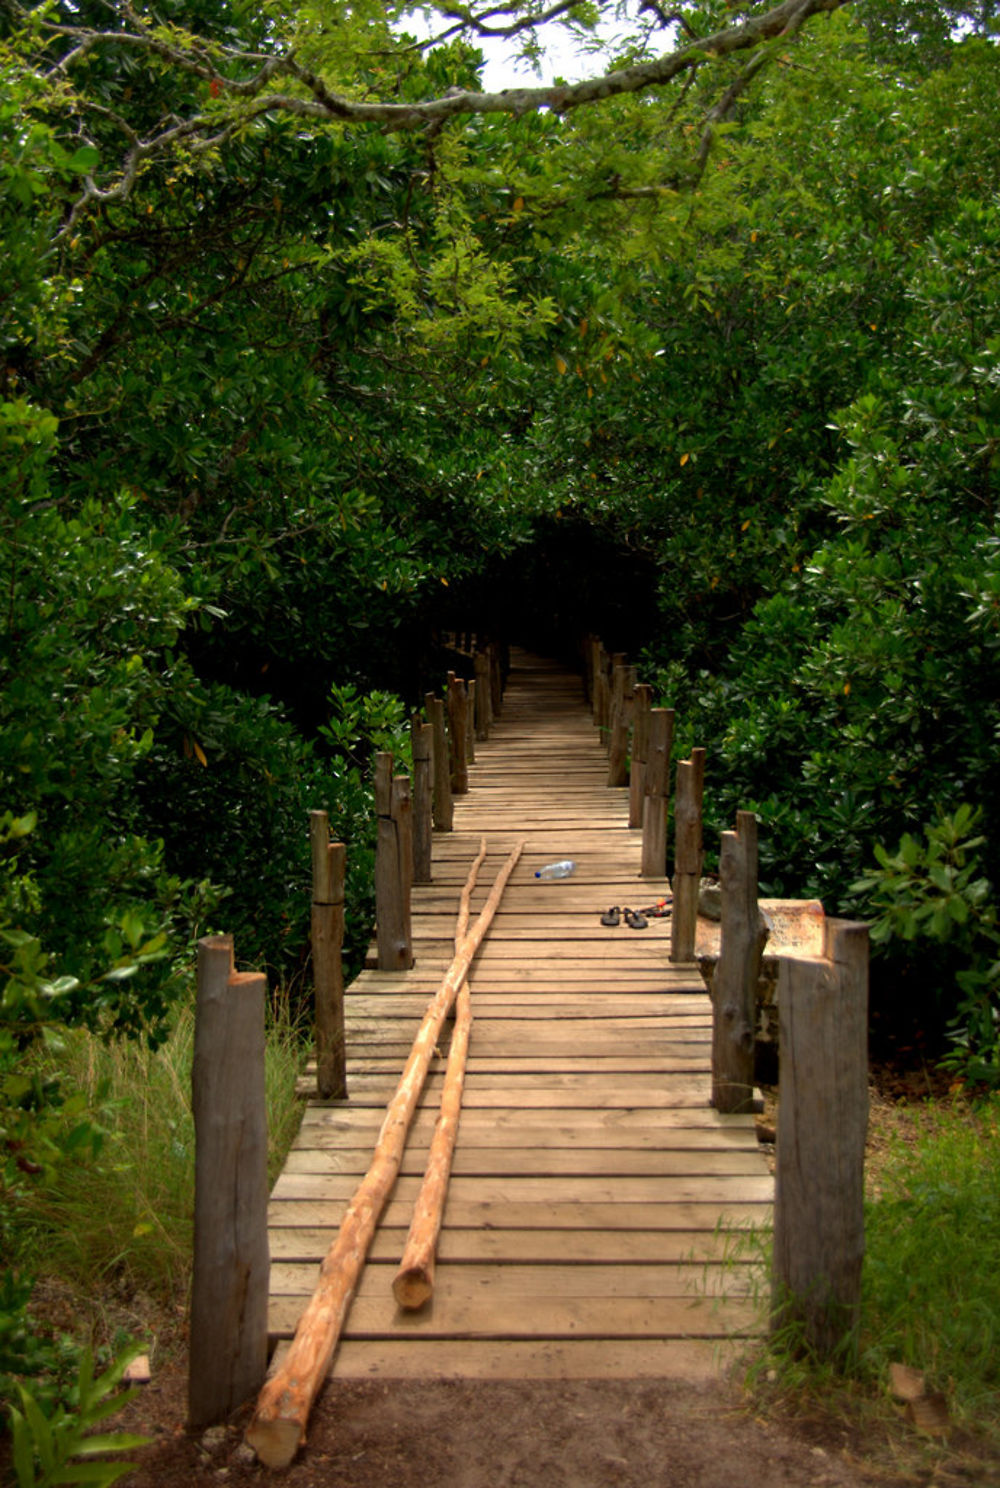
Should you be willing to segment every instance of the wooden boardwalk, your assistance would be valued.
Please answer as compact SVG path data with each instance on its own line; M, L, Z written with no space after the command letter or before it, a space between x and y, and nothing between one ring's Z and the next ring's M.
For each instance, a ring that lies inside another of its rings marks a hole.
M398 1311L391 1292L436 1115L444 1061L431 1073L394 1192L386 1209L333 1365L333 1377L667 1377L709 1373L728 1357L732 1341L761 1326L742 1265L724 1264L720 1222L767 1221L774 1189L750 1117L719 1116L709 1107L711 1010L697 967L669 963L669 919L652 920L645 931L601 927L600 912L610 905L650 905L667 890L666 880L639 881L640 833L627 827L627 790L606 787L606 758L575 678L525 654L516 654L502 714L470 770L470 794L455 799L455 832L434 837L434 884L414 890L415 967L408 973L363 972L348 992L349 1100L309 1105L297 1140L272 1194L271 1221L271 1333L290 1337L349 1198L371 1159L375 1137L424 1010L451 958L459 894L483 835L489 848L472 909L476 913L510 847L523 835L528 843L470 977L474 1022L462 1116L432 1302L418 1314ZM575 859L577 871L566 881L536 881L535 868L560 857Z

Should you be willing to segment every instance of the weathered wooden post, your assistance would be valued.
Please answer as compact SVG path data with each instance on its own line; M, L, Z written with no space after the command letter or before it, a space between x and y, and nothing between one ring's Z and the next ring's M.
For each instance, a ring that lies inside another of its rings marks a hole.
M196 1141L193 1272L190 1329L188 1411L190 1426L201 1427L221 1422L260 1388L266 1373L269 1264L267 1229L267 1138L264 1065L266 977L258 973L235 973L231 936L204 937L198 944L195 1042L192 1075L192 1096Z
M686 962L694 959L699 888L703 861L702 812L705 754L704 748L693 748L690 760L678 763L675 791L675 828L674 873L672 881L673 909L670 959L674 962Z
M418 884L429 884L432 880L433 763L433 726L423 722L415 714L411 721L411 738L413 761L413 881Z
M712 983L713 1018L712 1105L722 1113L750 1112L753 1103L757 983L768 930L758 908L758 841L756 816L751 812L739 811L736 831L721 833L719 874L721 893L720 951Z
M327 812L310 811L310 834L312 861L311 941L315 1010L315 1031L317 1070L317 1093L321 1099L341 1099L347 1096L342 956L344 925L346 850L344 844L330 842Z
M614 678L609 747L607 783L609 787L620 787L628 784L628 739L632 713L632 704L635 682L635 668L625 664L624 657L615 657Z
M597 643L597 653L595 667L594 692L594 725L604 732L609 726L610 699L609 694L608 669L609 661L608 654L602 643Z
M487 650L479 649L475 656L475 738L482 742L489 738L491 720L491 699L490 658Z
M804 1345L822 1358L835 1355L858 1325L864 1243L864 1154L868 1116L868 929L864 924L830 919L824 927L823 959L782 957L779 962L780 1077L774 1229L774 1262L771 1315L772 1330L800 1326Z
M492 641L489 648L490 662L490 699L492 720L500 719L502 710L503 690L505 677L504 664L499 645Z
M432 761L433 765L433 827L435 831L450 832L453 828L453 804L449 760L449 748L443 700L427 693L425 700L426 712L432 727L433 741Z
M447 673L447 702L449 758L451 787L453 794L459 795L468 793L467 726L467 706L465 683L452 670Z
M649 744L650 718L652 699L652 688L647 684L636 684L633 695L633 718L631 764L629 780L630 791L628 824L630 828L641 828L643 823L643 805L645 790L645 775Z
M674 709L650 709L648 751L644 787L641 863L640 876L660 878L666 876L667 828L667 816L669 785L669 766L673 739Z
M466 683L466 763L471 764L475 763L475 744L476 732L475 727L476 705L476 683L474 679Z
M376 846L375 875L377 960L378 970L408 970L413 963L410 900L410 889L412 882L412 839L410 823L409 782L405 779L405 792L392 779L392 753L380 752L375 756L375 801L378 827ZM409 847L409 862L405 856Z

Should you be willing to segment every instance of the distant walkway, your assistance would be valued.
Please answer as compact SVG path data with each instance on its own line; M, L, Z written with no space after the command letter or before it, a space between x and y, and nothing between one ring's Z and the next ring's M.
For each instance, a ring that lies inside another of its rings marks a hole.
M489 846L472 909L477 912L509 848L523 835L528 843L471 974L473 1028L463 1110L432 1302L418 1314L398 1311L391 1291L436 1114L444 1060L429 1080L396 1188L387 1208L334 1362L333 1377L449 1376L491 1378L690 1377L717 1369L726 1339L760 1326L741 1266L723 1265L719 1221L767 1220L774 1190L749 1117L719 1116L709 1107L711 1010L697 967L669 964L669 919L652 919L645 931L600 926L600 913L610 905L648 906L667 891L666 880L639 880L640 832L627 828L628 792L605 786L607 762L576 678L537 658L515 652L502 713L470 769L470 794L455 799L455 831L434 837L434 884L413 890L416 966L408 973L364 971L347 993L349 1100L309 1104L298 1139L274 1190L271 1217L271 1331L291 1336L347 1202L370 1161L377 1131L425 1008L451 958L459 895L483 835ZM535 881L534 869L561 857L576 860L574 876L556 883Z

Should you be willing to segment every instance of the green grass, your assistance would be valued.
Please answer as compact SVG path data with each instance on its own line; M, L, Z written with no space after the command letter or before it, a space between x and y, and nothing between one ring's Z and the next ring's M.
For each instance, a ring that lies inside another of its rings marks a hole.
M192 1007L182 1009L170 1039L155 1052L136 1043L104 1042L81 1031L68 1038L59 1059L59 1072L66 1089L83 1091L107 1132L99 1159L61 1164L50 1181L37 1187L20 1217L20 1246L24 1266L40 1275L55 1275L84 1293L114 1284L119 1292L142 1292L165 1304L185 1288L190 1273L194 1182L194 1135L190 1090L195 1014ZM266 1057L270 1180L275 1178L298 1125L302 1106L295 1094L296 1077L304 1060L305 1046L278 999L269 1012Z
M859 1366L867 1373L880 1378L893 1360L923 1369L930 1383L946 1392L953 1416L1000 1433L1000 1271L997 1261L997 1237L1000 1232L1000 1096L974 1108L938 1104L924 1108L912 1141L897 1140L879 1177L879 1197L867 1205L862 1327Z
M835 1360L810 1359L796 1330L772 1336L750 1361L746 1382L755 1394L793 1409L818 1408L852 1421L863 1430L898 1428L901 1415L888 1394L889 1364L902 1362L924 1372L928 1390L943 1392L953 1422L1000 1448L1000 1267L996 1262L1000 1217L1000 1096L994 1095L979 1106L933 1101L908 1111L868 1180L873 1197L866 1203L866 1252L863 1266L861 1320L857 1335ZM767 1305L771 1264L770 1230L734 1231L727 1250L732 1260L755 1264L758 1296Z

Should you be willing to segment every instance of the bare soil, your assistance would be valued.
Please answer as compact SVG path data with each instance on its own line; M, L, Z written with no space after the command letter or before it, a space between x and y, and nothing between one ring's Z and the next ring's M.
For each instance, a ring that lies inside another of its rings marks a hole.
M737 1488L852 1488L856 1485L905 1488L1000 1488L1000 1457L989 1443L954 1426L945 1439L923 1436L903 1415L845 1393L821 1402L781 1394L779 1381L759 1380L752 1392L738 1373L712 1383L675 1381L331 1381L315 1404L307 1442L289 1469L277 1473L262 1467L243 1439L251 1406L225 1425L194 1433L186 1427L185 1308L163 1312L145 1298L104 1299L104 1320L152 1342L152 1379L123 1409L113 1426L149 1437L149 1444L131 1455L139 1466L126 1480L130 1488L261 1488L271 1480L286 1488ZM884 1074L873 1091L868 1181L877 1187L880 1156L891 1140L911 1137L920 1123L913 1091L892 1089ZM49 1323L66 1326L76 1300L55 1290L41 1300ZM765 1109L760 1123L765 1133L774 1112ZM4 1456L0 1443L0 1482L4 1481Z
M660 1381L487 1382L451 1381L331 1382L314 1407L307 1443L289 1469L275 1472L262 1467L242 1439L249 1410L227 1426L191 1435L184 1427L184 1381L181 1372L167 1371L125 1412L128 1427L152 1434L153 1442L138 1455L139 1469L127 1479L131 1488L259 1487L272 1479L286 1488L581 1488L838 1488L874 1484L887 1488L965 1484L977 1488L1000 1484L1000 1467L974 1439L953 1438L946 1448L926 1446L904 1432L893 1442L881 1427L873 1431L817 1411L811 1415L759 1414L735 1381L708 1385Z

